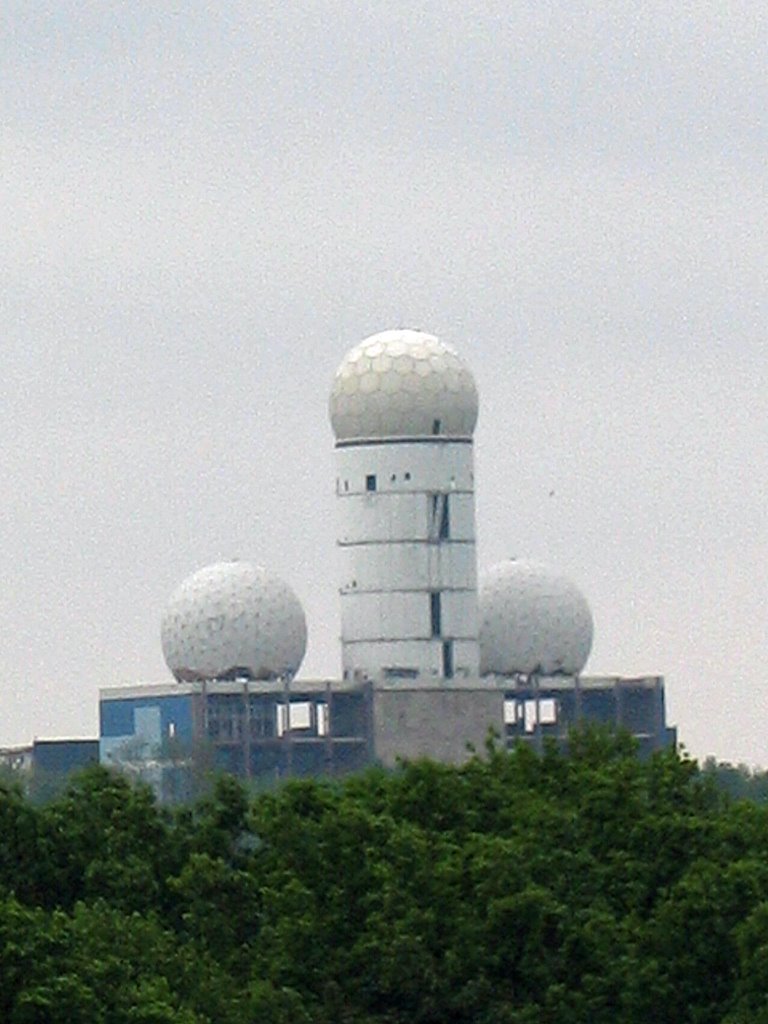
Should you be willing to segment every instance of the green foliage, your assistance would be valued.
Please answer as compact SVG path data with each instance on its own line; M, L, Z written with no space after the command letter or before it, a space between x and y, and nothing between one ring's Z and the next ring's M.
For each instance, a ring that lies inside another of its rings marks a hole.
M262 1024L647 1024L768 1024L768 809L725 795L712 770L669 752L641 763L630 739L592 731L574 737L567 757L548 746L540 756L526 746L507 753L494 743L459 768L417 760L391 772L375 769L343 781L294 781L270 792L250 794L232 778L220 779L199 803L171 812L157 807L149 791L100 769L86 770L43 807L29 801L11 782L0 783L0 1020L13 1024Z
M768 772L758 769L751 769L745 764L734 765L729 763L718 763L712 758L708 758L704 763L702 771L705 776L709 778L717 789L735 799L746 799L763 805L768 804Z

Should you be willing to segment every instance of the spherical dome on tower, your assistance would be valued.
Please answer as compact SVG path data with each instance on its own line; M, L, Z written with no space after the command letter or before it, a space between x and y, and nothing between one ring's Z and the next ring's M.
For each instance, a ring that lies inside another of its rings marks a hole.
M171 597L162 620L161 634L164 657L173 675L180 681L191 681L230 678L266 679L295 674L304 656L307 636L305 616L300 602L288 585L262 568L245 562L222 562L202 568L184 580Z
M481 674L501 674L577 675L584 668L591 649L593 634L593 621L589 606L584 596L569 580L534 562L511 560L497 564L481 576L478 596L480 625L479 636Z
M367 438L442 435L452 437L471 437L476 423L478 410L478 396L472 373L453 349L433 335L414 330L399 329L381 332L366 339L351 350L339 366L333 383L330 401L331 422L338 441Z

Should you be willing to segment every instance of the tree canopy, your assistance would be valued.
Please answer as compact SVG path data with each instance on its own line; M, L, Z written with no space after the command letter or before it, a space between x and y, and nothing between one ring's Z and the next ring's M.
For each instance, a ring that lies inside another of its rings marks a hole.
M84 772L47 805L33 804L9 783L0 783L0 1019L9 1024L338 1024L674 1024L768 1024L768 808L727 796L692 760L669 751L640 762L629 739L587 731L573 739L570 752L490 749L457 768L420 760L390 772L375 768L343 780L292 780L272 792L250 795L233 778L221 778L206 799L179 810L159 807L148 790L97 767Z

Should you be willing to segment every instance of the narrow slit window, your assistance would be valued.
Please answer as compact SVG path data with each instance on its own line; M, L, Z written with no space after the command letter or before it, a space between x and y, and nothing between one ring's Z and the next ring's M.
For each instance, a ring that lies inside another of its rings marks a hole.
M375 474L370 474L366 476L366 491L371 492L376 491L377 487L377 479Z
M441 419L434 419L433 424L432 431L433 435L439 435L441 432Z
M443 668L443 674L444 678L449 679L454 677L453 641L445 641L442 646Z
M445 494L441 496L441 505L439 529L439 540L445 540L450 538L449 495Z
M435 542L438 540L439 528L439 494L431 494L427 496L428 503L427 516L428 520L427 527L427 534L429 542Z
M450 527L449 494L434 493L428 496L428 539L432 542L439 542L450 538Z
M419 675L419 670L414 667L391 666L383 668L383 674L386 679L416 679Z
M439 637L441 634L441 596L439 592L432 592L430 595L430 624L432 637Z

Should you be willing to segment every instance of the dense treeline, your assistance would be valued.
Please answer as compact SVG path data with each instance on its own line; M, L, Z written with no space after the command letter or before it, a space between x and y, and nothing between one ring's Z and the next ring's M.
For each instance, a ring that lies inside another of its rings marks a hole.
M768 772L761 769L755 769L743 764L734 765L727 762L719 762L710 757L703 762L702 770L706 775L711 776L716 785L731 796L737 799L746 799L762 804L768 804Z
M52 802L37 807L11 786L0 786L0 1019L7 1024L243 1024L276 1022L454 1024L635 1024L768 1024L768 811L750 802L729 800L691 760L668 753L641 764L628 741L587 733L573 742L571 754L490 751L458 769L419 761L390 774L376 769L339 783L297 781L252 798L232 779L222 779L207 800L173 813L157 807L148 791L98 769L88 771Z

